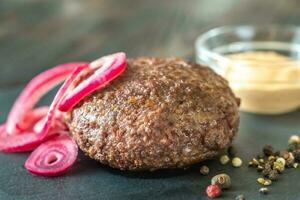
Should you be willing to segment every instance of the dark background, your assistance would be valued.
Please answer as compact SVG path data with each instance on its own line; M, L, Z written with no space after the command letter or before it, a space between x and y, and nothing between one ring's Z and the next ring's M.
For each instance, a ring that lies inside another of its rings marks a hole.
M300 25L300 1L296 0L161 0L81 0L0 0L0 121L3 122L14 100L24 84L41 71L62 62L84 60L89 61L106 54L118 51L125 51L129 57L135 57L143 55L152 56L180 56L193 60L194 54L194 41L198 35L214 27L233 24L291 24ZM185 171L180 170L149 173L138 173L120 172L101 165L81 155L77 163L68 175L53 179L46 179L29 175L22 166L28 154L16 154L10 155L0 154L0 200L15 199L166 199L206 199L204 191L210 180L211 176L219 172L226 172L230 174L233 180L233 188L222 195L226 199L233 199L236 194L245 194L247 199L300 199L299 170L289 170L282 175L279 182L270 187L271 193L267 196L261 196L257 191L260 187L256 182L257 175L255 171L244 166L240 169L234 169L229 166L224 167L219 165L217 161L209 161L205 163L211 168L212 172L206 177L200 175L198 171L200 163ZM264 144L271 143L278 148L284 148L289 134L299 133L300 123L300 111L278 116L263 116L241 113L241 122L240 131L235 143L239 150L241 156L245 162L253 155L257 153ZM52 96L48 95L42 102L50 102Z

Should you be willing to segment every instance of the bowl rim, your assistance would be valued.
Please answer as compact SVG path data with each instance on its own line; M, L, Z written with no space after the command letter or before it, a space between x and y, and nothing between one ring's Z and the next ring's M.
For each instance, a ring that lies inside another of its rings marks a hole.
M234 32L234 31L243 29L250 28L254 30L264 30L266 31L271 30L275 30L283 32L293 32L297 33L298 32L300 36L300 26L289 24L284 25L282 24L273 24L259 25L249 24L246 24L242 25L228 25L224 26L216 27L205 32L201 34L196 38L195 42L195 46L196 58L200 58L199 56L200 52L205 57L220 61L221 62L228 63L233 61L231 59L226 57L219 53L217 53L208 49L205 44L207 40L213 37L227 33ZM246 64L249 62L242 60L235 60L234 62L237 64ZM295 45L298 44L297 42ZM300 46L300 41L299 44Z

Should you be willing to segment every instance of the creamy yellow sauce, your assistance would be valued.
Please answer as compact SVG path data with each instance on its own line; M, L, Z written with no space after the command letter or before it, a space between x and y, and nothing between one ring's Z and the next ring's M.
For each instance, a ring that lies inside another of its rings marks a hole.
M282 113L294 110L300 107L300 62L289 58L289 57L273 52L268 52L259 51L255 52L249 52L227 55L228 60L220 63L225 70L223 75L228 81L235 94L242 99L241 106L241 110L257 113L275 114Z

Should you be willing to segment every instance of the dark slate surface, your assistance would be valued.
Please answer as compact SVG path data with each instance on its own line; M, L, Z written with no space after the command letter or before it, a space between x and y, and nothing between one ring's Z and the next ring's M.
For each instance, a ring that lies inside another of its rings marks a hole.
M193 42L198 34L213 27L226 24L247 23L270 23L299 24L300 14L299 10L300 2L296 0L277 1L269 0L264 1L258 0L241 1L229 0L191 0L186 1L178 0L169 1L153 0L149 1L133 0L88 1L72 0L49 0L45 1L29 0L25 1L13 0L1 0L0 5L0 122L4 121L13 101L24 84L33 76L43 70L58 63L74 60L89 60L108 53L123 50L131 57L143 55L168 56L180 56L193 59ZM196 165L187 170L177 170L139 173L121 172L101 165L81 155L77 163L66 176L50 179L35 177L29 174L22 166L28 155L29 154L0 154L0 199L6 200L15 199L82 199L86 200L95 199L206 199L204 191L212 175L221 172L225 172L231 175L233 182L233 188L225 192L222 199L233 199L236 194L244 194L247 199L300 199L299 170L287 170L279 181L270 187L271 193L267 196L261 196L257 191L260 186L256 183L257 173L245 166L239 169L234 169L229 166L220 166L217 161L210 161L204 162L212 169L210 175L205 177L200 175L198 171L200 165ZM246 160L252 155L256 154L265 143L271 143L278 148L283 148L289 135L295 133L300 133L300 111L278 116L266 116L241 113L241 123L239 135L235 141L242 158ZM44 103L51 101L51 94L43 99Z

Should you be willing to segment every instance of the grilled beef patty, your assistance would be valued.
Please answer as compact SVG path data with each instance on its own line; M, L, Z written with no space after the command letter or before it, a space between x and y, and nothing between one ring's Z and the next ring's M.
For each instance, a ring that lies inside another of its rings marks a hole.
M106 87L92 94L79 103L68 115L68 124L72 134L82 151L90 157L103 163L122 170L153 170L165 168L182 168L194 163L208 159L216 155L218 151L229 146L238 129L239 121L239 115L238 111L239 101L234 95L225 80L208 68L177 58L165 59L153 58L128 59L127 68L124 73Z

